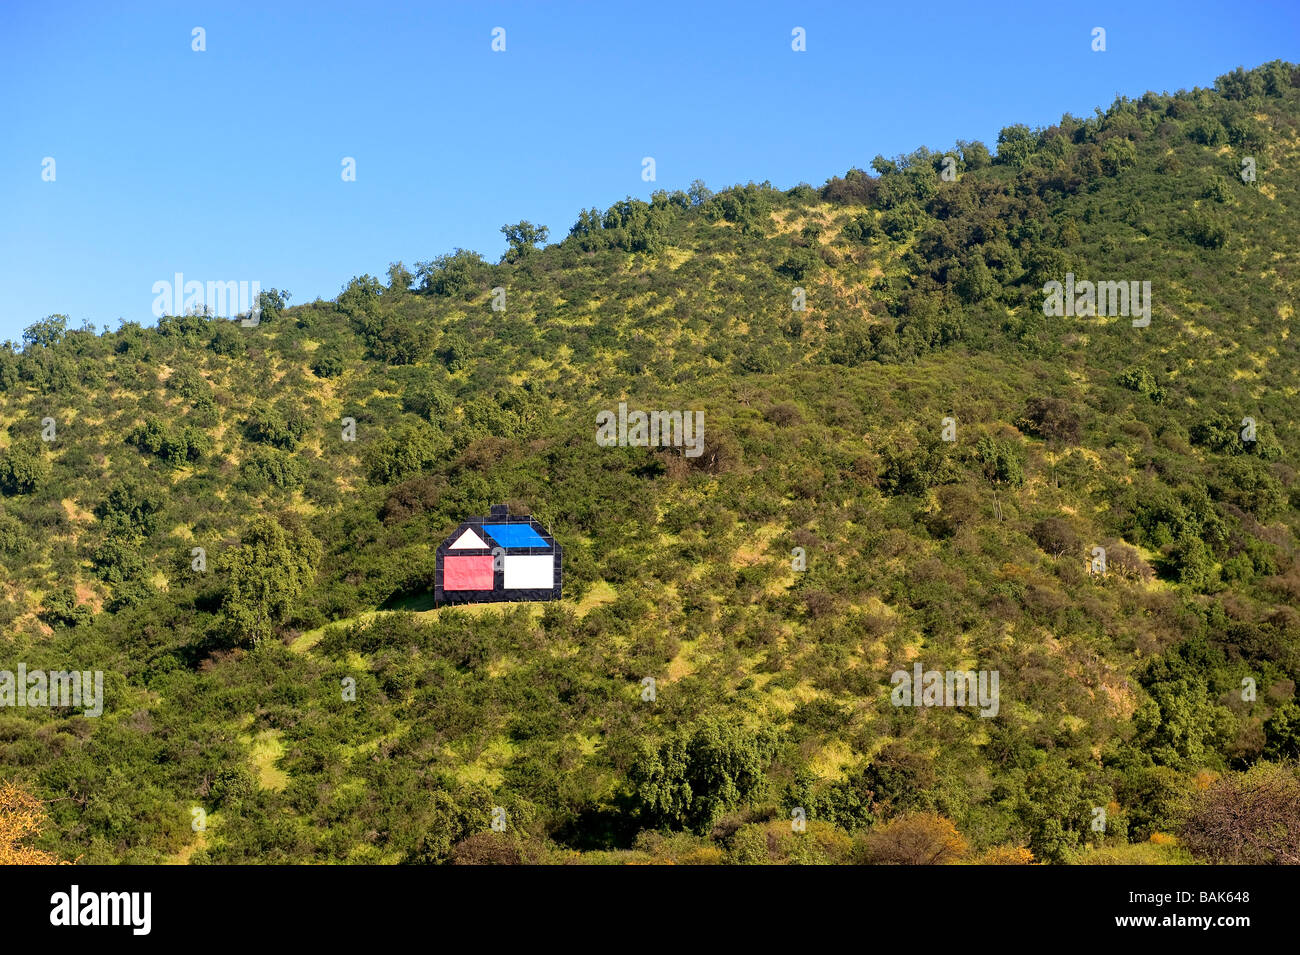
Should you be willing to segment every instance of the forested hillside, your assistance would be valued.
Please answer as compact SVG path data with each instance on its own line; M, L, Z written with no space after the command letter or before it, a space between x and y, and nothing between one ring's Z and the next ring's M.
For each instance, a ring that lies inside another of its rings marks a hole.
M463 249L350 280L335 300L293 305L287 292L264 292L259 324L188 314L100 333L52 315L0 352L0 669L103 670L105 713L0 707L0 777L46 805L36 849L81 862L533 862L1300 861L1300 827L1273 824L1300 799L1300 616L1299 343L1292 337L1299 286L1300 68L1277 62L1221 77L1215 88L1140 96L1045 129L1006 127L993 150L976 141L869 162L816 186L693 188L583 211L561 242L527 221L510 227L501 263ZM552 603L433 607L434 550L460 522L502 502L544 524L564 548L564 600ZM893 705L891 674L917 665L999 673L999 711ZM631 409L703 411L703 449L599 446L595 418L625 401ZM1151 282L1150 320L1044 312L1046 284L1070 281Z

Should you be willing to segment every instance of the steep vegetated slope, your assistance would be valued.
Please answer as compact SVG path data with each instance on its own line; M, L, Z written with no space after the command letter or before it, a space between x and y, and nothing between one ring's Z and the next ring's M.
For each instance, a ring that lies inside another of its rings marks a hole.
M265 293L259 326L190 314L97 334L52 316L0 354L1 667L105 672L105 713L0 707L0 773L49 803L43 849L85 861L848 861L987 860L1295 861L1295 835L1242 836L1273 804L1294 800L1300 729L1300 579L1296 337L1300 70L1275 62L1178 95L1147 94L1046 129L1006 128L993 155L979 142L875 162L817 187L693 189L583 212L565 240L540 248L524 227L499 265L465 250L349 282L337 299L289 307L284 292ZM461 520L500 502L539 518L565 546L564 601L466 610L431 606L434 549ZM704 412L703 449L598 446L596 415L628 407ZM894 706L892 673L924 669L997 671L999 708ZM1150 283L1151 319L1044 314L1045 285L1078 281ZM1091 573L1094 547L1106 548L1106 574Z

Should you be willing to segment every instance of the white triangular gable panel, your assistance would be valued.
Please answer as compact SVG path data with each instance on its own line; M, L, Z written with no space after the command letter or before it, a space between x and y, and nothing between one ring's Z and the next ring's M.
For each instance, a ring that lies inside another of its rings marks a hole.
M448 549L465 549L476 548L485 549L489 547L478 534L477 535L472 528L466 530Z

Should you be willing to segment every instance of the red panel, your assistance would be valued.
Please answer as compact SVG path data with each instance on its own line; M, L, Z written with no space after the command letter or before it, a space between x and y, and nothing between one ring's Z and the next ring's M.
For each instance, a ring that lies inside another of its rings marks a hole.
M443 563L443 588L447 591L491 591L494 586L494 567L492 554L479 556L445 556Z

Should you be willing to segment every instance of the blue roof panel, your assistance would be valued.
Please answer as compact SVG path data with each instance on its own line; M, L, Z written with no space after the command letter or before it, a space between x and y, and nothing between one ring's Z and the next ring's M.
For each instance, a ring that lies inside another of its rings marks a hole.
M542 548L549 546L530 524L522 523L512 523L508 524L483 524L483 528L498 544L507 549L535 547Z

